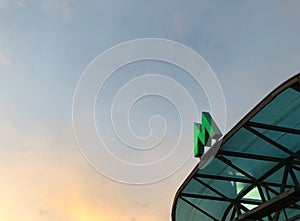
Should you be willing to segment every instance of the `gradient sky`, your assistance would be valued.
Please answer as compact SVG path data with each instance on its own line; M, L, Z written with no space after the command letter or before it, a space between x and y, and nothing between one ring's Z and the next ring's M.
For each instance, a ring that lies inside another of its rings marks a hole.
M129 185L116 182L101 175L86 162L75 142L72 124L72 100L77 83L84 69L97 55L122 42L140 38L163 38L179 42L193 49L205 59L214 71L222 87L227 107L226 132L277 85L300 71L300 26L299 1L179 1L83 1L61 0L0 0L0 115L1 119L0 130L0 220L10 221L25 220L36 221L40 220L77 221L163 221L170 220L172 202L177 189L198 161L192 158L176 173L162 181L147 185ZM147 136L149 116L156 114L168 114L164 117L170 124L171 137L177 136L179 125L172 120L179 118L176 112L168 112L173 106L161 99L155 101L154 97L150 97L133 109L132 120L136 132ZM168 71L168 67L156 66L151 63L125 70L122 79L116 73L106 87L108 90L97 101L97 124L106 126L105 115L101 110L113 96L113 92L138 73L130 74L145 67L150 68L152 72L161 70ZM186 88L195 100L197 107L201 110L209 109L202 90L197 88L189 77L181 77L180 70L165 75L175 79ZM171 146L172 139L168 138L164 147L152 156L158 157ZM185 137L187 144L181 151L192 151L192 136ZM135 155L121 151L121 156L134 161ZM111 133L107 131L108 142L114 145L115 139L111 138Z

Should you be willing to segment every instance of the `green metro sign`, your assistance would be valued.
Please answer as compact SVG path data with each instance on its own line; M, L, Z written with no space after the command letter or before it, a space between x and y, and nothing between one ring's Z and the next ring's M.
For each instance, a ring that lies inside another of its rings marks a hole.
M208 112L202 112L202 125L198 123L194 123L194 156L196 157L200 157L203 155L205 146L211 146L211 140L214 139L218 140L222 135L222 134L216 123L214 121L211 116Z

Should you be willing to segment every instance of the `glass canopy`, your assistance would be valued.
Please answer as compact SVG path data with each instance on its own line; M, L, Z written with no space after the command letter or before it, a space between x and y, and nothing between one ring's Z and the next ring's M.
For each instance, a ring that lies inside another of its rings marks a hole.
M203 166L205 159L200 162L188 177L178 191L173 204L172 213L172 220L177 221L242 220L300 220L300 191L299 187L300 173L300 74L298 74L277 88L263 100L230 131L223 139L222 144L215 156L207 166ZM213 152L213 146L209 152Z

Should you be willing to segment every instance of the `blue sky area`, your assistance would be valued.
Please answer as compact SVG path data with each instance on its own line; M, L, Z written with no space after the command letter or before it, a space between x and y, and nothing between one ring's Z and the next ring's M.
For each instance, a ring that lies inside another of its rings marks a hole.
M159 38L171 40L187 46L203 57L213 70L222 88L227 109L226 126L223 131L227 131L255 106L261 99L282 82L300 71L300 54L299 1L157 1L86 1L64 0L0 0L0 115L1 119L0 132L0 172L1 176L0 189L0 219L10 221L18 220L107 221L161 221L170 220L171 207L175 192L198 161L190 157L185 165L174 174L158 182L146 185L131 185L113 181L95 170L85 159L77 146L73 132L72 115L72 105L75 89L83 72L93 59L106 50L123 42L141 38ZM211 111L205 92L188 74L176 67L162 62L142 61L127 66L112 75L95 102L95 124L112 153L120 153L118 157L135 163L152 162L162 158L171 151L174 144L174 137L178 137L183 124L192 125L197 119L192 118L188 121L180 122L180 115L173 104L163 97L148 96L136 103L131 112L127 115L120 109L115 112L121 116L127 116L134 133L142 138L152 133L147 124L152 115L162 115L168 125L165 140L153 148L153 155L140 156L136 150L118 140L111 125L110 110L116 92L132 78L145 74L158 74L174 79L186 89L194 100L199 111L206 110ZM122 176L140 176L115 165L111 165L101 156L98 160L110 167L115 175L122 170ZM182 145L173 151L192 152L193 134L182 137L186 145ZM183 102L179 106L184 106L185 99L178 90L150 79L145 87L151 84L168 88ZM91 143L97 162L97 150L104 147ZM126 125L118 125L125 135L130 131ZM153 121L156 126L163 131L163 121ZM142 174L161 172L157 169ZM153 133L154 139L159 139L160 135ZM192 115L188 108L183 114ZM91 134L81 135L88 139ZM174 161L171 166L179 167Z

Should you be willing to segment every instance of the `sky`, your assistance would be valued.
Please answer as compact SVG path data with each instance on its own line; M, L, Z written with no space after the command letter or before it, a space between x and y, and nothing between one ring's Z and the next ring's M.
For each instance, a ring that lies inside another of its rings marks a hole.
M171 220L171 208L176 191L199 160L192 157L193 145L193 122L201 121L201 111L210 111L225 134L264 97L282 82L300 71L300 54L299 1L176 1L86 1L64 0L0 0L0 152L0 220L13 221L19 220L44 221L52 220L65 221L162 221ZM109 66L117 64L119 58L127 60L132 56L141 56L140 60L121 65L114 71L108 72ZM199 83L188 69L182 68L178 63L201 69ZM122 49L129 42L142 42L142 50ZM177 61L175 64L158 59L162 54ZM154 52L156 59L143 59L149 50ZM115 50L116 54L108 59L101 60ZM194 55L189 59L184 52L190 52ZM152 39L149 43L138 39ZM163 49L171 43L171 49Z

